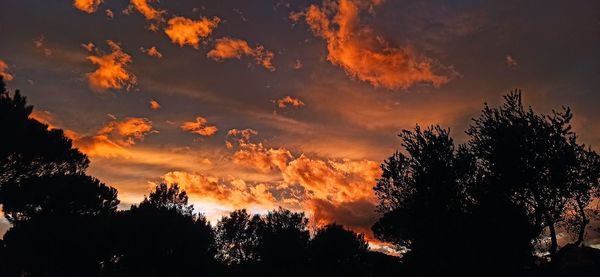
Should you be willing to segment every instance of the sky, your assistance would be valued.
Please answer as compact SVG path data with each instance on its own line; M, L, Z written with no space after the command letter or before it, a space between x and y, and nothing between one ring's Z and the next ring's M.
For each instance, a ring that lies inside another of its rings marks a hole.
M1 0L0 5L0 72L11 89L20 89L35 107L34 118L60 129L92 160L88 173L118 189L123 208L140 201L157 182L177 183L189 193L192 204L212 221L239 207L258 213L280 207L306 212L314 226L335 221L372 237L370 226L377 220L376 199L372 189L380 172L380 163L401 148L397 134L403 129L436 124L449 128L457 143L465 141L465 130L486 102L496 106L510 90L521 89L526 104L543 113L569 105L575 113L574 127L582 142L600 150L600 1L517 1L273 0L163 1L141 0Z

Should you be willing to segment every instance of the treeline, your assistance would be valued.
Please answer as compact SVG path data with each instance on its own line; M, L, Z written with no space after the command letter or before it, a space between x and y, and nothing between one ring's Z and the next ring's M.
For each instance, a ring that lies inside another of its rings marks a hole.
M176 185L160 184L140 203L127 210L118 210L117 190L86 174L89 161L86 155L75 149L60 129L48 130L48 126L30 118L33 109L18 91L11 95L0 81L0 129L4 131L0 139L0 201L5 217L12 225L0 242L0 276L237 276L241 274L252 276L383 276L398 273L401 265L398 258L370 251L364 237L336 223L321 227L310 236L306 215L279 208L262 216L249 214L246 210L237 210L224 217L213 228L203 215L195 213L186 193Z
M589 147L580 143L571 129L572 112L567 108L544 116L522 106L520 91L507 95L502 106L495 108L485 105L481 115L472 121L464 144L455 144L448 130L437 126L400 133L403 150L395 153L382 164L383 175L373 183L381 217L372 229L377 239L393 244L402 254L401 259L370 251L363 236L336 224L325 225L310 234L306 215L279 208L261 216L238 210L224 217L213 228L202 214L195 214L185 192L175 185L160 184L141 202L126 210L118 210L117 190L86 174L89 161L59 129L48 130L48 126L30 118L32 109L18 91L11 95L0 82L0 185L0 201L6 218L12 225L0 243L0 276L395 276L586 276L600 273L600 255L597 250L582 246L591 222L598 212L590 204L600 196L600 157Z
M404 131L399 135L405 152L396 152L382 164L383 172L374 189L380 201L378 208L383 216L372 228L377 238L408 250L403 259L408 271L420 276L454 276L475 275L514 276L540 274L546 275L576 276L583 274L600 273L600 256L595 249L580 249L586 235L590 221L598 214L597 206L591 203L600 196L600 156L589 147L578 142L578 138L571 128L572 113L568 107L548 115L535 113L532 109L523 107L520 91L505 95L503 104L496 108L485 105L479 117L475 118L466 132L466 142L458 145L453 142L449 130L434 126L423 130L418 126L412 131ZM595 256L590 264L571 267L575 255L584 252ZM567 243L559 250L559 242L561 238Z

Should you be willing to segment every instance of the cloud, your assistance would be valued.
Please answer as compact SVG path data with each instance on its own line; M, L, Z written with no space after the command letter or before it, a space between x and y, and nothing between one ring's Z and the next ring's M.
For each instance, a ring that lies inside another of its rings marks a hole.
M72 131L66 132L67 136L73 140L73 145L89 156L94 157L114 158L119 157L131 157L127 149L129 147L144 139L148 134L157 132L153 129L152 122L145 118L130 117L120 121L115 120L107 123L103 126L93 135L81 135Z
M300 59L296 59L294 63L290 66L294 69L297 70L302 68L303 66L303 64L301 60Z
M216 17L209 19L205 17L195 21L184 17L173 17L168 22L168 26L165 30L166 35L170 38L173 43L182 47L188 45L198 48L199 47L200 39L208 37L220 22L220 18Z
M103 3L103 0L75 0L73 4L74 7L78 9L87 13L94 13L97 9L99 5Z
M54 115L48 111L38 110L33 110L29 117L29 118L34 119L43 124L48 125L48 129L54 129L59 128L54 124L55 120Z
M292 154L287 150L283 148L274 149L265 147L262 143L256 143L250 142L251 137L256 135L259 133L252 129L232 129L228 131L226 138L226 146L230 149L236 147L236 150L233 155L232 159L234 163L248 167L253 168L265 173L275 170L283 170L287 165L288 161L292 159Z
M346 225L360 232L370 233L370 227L377 219L375 208L377 201L372 188L381 174L380 163L371 160L327 159L312 157L302 154L295 156L288 150L284 148L274 148L268 147L263 144L249 141L257 132L251 129L233 129L228 132L228 143L235 149L232 158L234 163L250 167L275 178L277 184L276 202L271 206L281 206L303 210L311 215L311 219L317 226L335 221Z
M378 216L376 212L376 203L372 201L364 199L355 201L345 202L338 202L328 201L324 199L315 198L306 201L304 205L309 214L312 214L311 219L314 225L321 226L333 222L340 224L352 229L356 232L364 233L366 235L366 239L370 241L374 240L374 237L370 228L377 220Z
M510 55L506 55L505 58L505 63L509 68L514 69L519 67L519 64L517 60Z
M159 52L155 46L153 46L147 49L143 47L140 47L140 51L143 53L145 53L149 56L159 58L159 59L163 57L162 53Z
M263 172L267 172L278 169L278 170L282 170L286 167L288 162L292 157L291 153L287 150L283 148L273 149L275 148L267 148L261 143L241 143L239 148L233 155L233 161L234 163L257 169Z
M147 135L154 133L159 133L153 127L152 122L146 118L130 117L118 121L115 116L111 114L107 114L112 120L103 125L91 134L82 134L62 126L57 121L53 113L46 111L34 110L29 117L47 125L49 129L55 129L59 128L63 129L65 136L69 138L73 141L73 145L87 155L93 158L123 158L132 163L156 165L190 169L189 164L211 163L205 159L201 161L194 157L188 157L188 154L179 153L173 149L169 151L158 151L154 149L132 149L131 147L144 140Z
M216 61L222 61L226 59L241 59L242 56L249 56L254 58L256 63L271 71L275 70L272 61L274 54L270 51L266 50L261 44L253 48L250 47L247 41L226 37L215 40L216 42L214 48L208 52L207 57Z
M109 19L114 19L114 12L112 10L108 9L106 9L105 12L106 17Z
M162 14L166 12L164 11L158 10L149 5L147 0L131 0L131 3L137 11L141 13L147 20L162 20Z
M5 81L10 81L14 79L14 76L8 72L8 65L2 60L0 60L0 75L3 79Z
M150 108L153 110L157 110L161 108L161 105L157 101L152 99L152 100L149 101Z
M227 132L226 139L226 144L227 148L231 149L235 143L243 144L248 143L251 137L257 135L258 133L256 130L252 129L237 129L233 128L235 129L231 129ZM229 140L233 138L233 142Z
M49 48L45 46L45 40L44 36L41 36L41 37L35 40L34 39L34 44L37 49L41 49L43 52L45 56L51 56L52 54L52 50Z
M95 45L91 42L86 43L88 44L81 44L81 46L89 52L90 52L94 51L95 47Z
M377 35L373 29L360 22L361 13L371 10L384 1L376 0L339 0L334 3L327 1L320 7L312 4L304 13L291 13L290 18L297 21L303 17L315 35L324 39L327 43L328 61L343 68L348 76L370 83L373 87L381 87L393 90L404 89L420 83L429 83L436 87L443 85L449 81L450 77L434 72L436 65L432 59L418 55L412 47L394 47L381 36Z
M210 126L206 125L207 121L206 119L200 116L196 116L196 121L188 122L184 122L180 127L182 130L197 134L201 136L208 137L214 135L218 130L219 129L215 126Z
M363 160L356 161L350 160L340 160L342 161L328 160L312 159L302 155L288 163L282 172L284 182L290 184L300 184L307 190L312 197L326 200L334 202L347 202L367 199L372 200L374 196L372 188L376 180L380 175L379 164L373 161Z
M272 186L262 183L249 183L241 179L232 177L226 178L222 178L200 173L192 173L176 171L166 173L162 177L163 181L169 184L177 184L189 194L192 199L210 202L228 206L232 208L247 208L251 206L275 207L277 201L271 191Z
M124 52L122 50L119 44L107 39L107 43L111 49L111 54L103 54L91 44L85 45L86 49L96 49L96 55L87 56L87 59L93 64L97 65L99 67L93 72L86 75L91 88L100 90L125 88L128 90L136 84L136 76L131 73L127 70L126 66L132 62L131 56Z
M284 98L277 100L278 107L281 108L285 108L289 106L296 107L300 107L305 105L304 102L297 98L296 98L289 96L285 96Z

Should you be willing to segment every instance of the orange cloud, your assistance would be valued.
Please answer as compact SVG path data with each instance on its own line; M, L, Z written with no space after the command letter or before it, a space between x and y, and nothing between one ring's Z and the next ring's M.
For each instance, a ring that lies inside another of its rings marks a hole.
M235 143L238 146L232 158L234 163L253 168L265 173L278 169L278 170L282 170L286 167L288 162L292 157L291 153L287 150L283 148L273 149L275 148L267 148L261 143L254 143L250 142L250 137L259 133L252 129L245 129L241 130L237 129L228 130L226 144L227 148L233 148Z
M157 101L152 99L152 100L149 101L150 108L153 110L157 110L161 108L161 105Z
M91 42L86 43L88 44L81 44L81 46L89 52L91 52L95 50L95 45Z
M99 134L108 134L113 133L118 134L121 138L125 138L124 142L130 145L134 145L136 140L143 140L143 138L153 130L152 124L148 119L144 118L127 118L122 121L113 121L104 126L99 132Z
M48 129L54 129L58 128L54 123L55 119L53 114L48 111L34 110L33 110L29 117L29 118L34 119L43 124L48 125Z
M177 184L187 192L191 198L223 205L234 208L246 208L253 205L275 207L276 199L270 191L270 186L262 183L251 184L241 179L231 177L226 179L199 173L191 173L178 171L174 171L163 175L162 180L168 184Z
M147 0L131 0L131 3L137 11L141 13L147 20L160 20L162 19L162 15L165 11L160 11L156 9L149 5Z
M264 147L262 143L241 143L239 149L234 153L233 158L234 163L243 165L257 169L263 172L268 172L277 169L282 170L286 167L288 162L292 157L291 153L287 150L283 148L279 148L277 149Z
M126 69L126 66L132 62L131 56L121 50L120 45L108 39L107 43L112 51L110 54L103 54L96 50L96 55L87 56L87 59L98 67L94 72L87 74L88 82L93 89L103 90L110 89L120 89L124 87L128 90L136 84L136 77ZM87 49L94 49L92 43L84 46Z
M189 45L195 48L199 48L200 39L208 37L220 22L220 18L216 17L212 19L205 18L205 17L195 21L184 17L173 17L168 22L168 26L165 30L166 35L170 38L172 42L182 47L185 45Z
M87 13L94 13L97 9L99 5L103 3L103 0L75 0L73 4L74 7L78 9Z
M91 157L117 158L118 157L129 157L129 153L123 146L118 144L113 141L106 135L94 135L90 136L69 136L73 141L74 146L87 155Z
M152 57L161 58L163 57L162 53L159 52L155 46L153 46L147 49L143 47L140 47L140 51L147 54L147 55Z
M8 69L8 65L2 60L0 60L0 75L3 79L5 81L9 81L13 80L14 76L9 73Z
M106 124L93 135L81 135L71 131L69 133L65 132L73 141L74 146L78 148L86 154L92 157L103 157L107 158L124 157L130 157L129 153L126 148L135 144L139 141L143 141L145 136L157 131L153 130L152 122L145 118L126 118L125 120L119 121L112 121Z
M322 6L312 5L302 14L294 13L289 17L293 20L299 20L303 14L307 23L315 35L324 39L327 43L328 54L327 59L333 64L342 67L349 76L369 83L375 87L381 87L394 90L407 88L418 83L430 83L438 87L448 82L450 77L435 73L434 69L435 65L431 59L420 56L410 47L395 47L378 35L370 27L360 24L360 18L361 12L370 10L383 1L376 0L372 1L362 0L339 0L333 5L326 0Z
M288 105L294 107L300 107L305 105L304 102L296 98L294 98L290 96L285 96L284 98L277 100L278 107L281 108L286 108Z
M226 144L227 148L232 148L233 146L233 142L232 142L228 139L233 138L235 143L236 142L242 144L248 143L251 137L258 134L259 133L255 130L251 129L235 129L235 128L229 130L226 136Z
M243 40L225 37L216 40L215 48L208 52L207 57L216 61L222 61L226 59L241 59L242 56L249 56L254 58L257 64L258 64L269 70L274 71L275 69L272 62L274 55L271 51L266 50L263 46L259 45L253 48L249 46L248 42Z
M285 168L282 173L284 182L292 184L294 183L302 185L314 198L325 199L335 202L347 202L368 199L372 200L374 196L372 188L376 180L380 175L379 164L373 161L364 160L362 161L355 161L345 160L339 161L311 159L301 154L300 157L290 162Z
M277 200L272 206L282 206L290 208L301 209L311 215L311 219L317 226L335 221L346 225L357 231L367 233L368 237L372 238L370 227L377 219L375 208L377 200L372 188L381 174L379 163L371 160L330 159L312 158L302 154L295 157L286 148L269 148L260 143L250 142L251 137L258 133L251 129L241 130L233 129L228 132L228 137L238 138L233 158L234 163L254 168L276 179L278 195ZM231 145L235 142L228 141Z
M219 129L215 126L208 126L206 125L207 121L206 119L200 116L198 116L194 122L185 122L179 127L183 130L203 136L208 137L214 135L218 130Z

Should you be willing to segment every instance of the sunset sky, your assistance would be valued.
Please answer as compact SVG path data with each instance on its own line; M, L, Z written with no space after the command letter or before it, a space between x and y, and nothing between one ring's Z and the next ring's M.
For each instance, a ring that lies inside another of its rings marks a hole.
M372 188L379 173L379 164L401 146L396 135L403 129L438 123L451 129L455 139L461 143L471 118L477 115L485 102L495 105L512 89L523 89L525 102L543 113L567 104L575 112L575 129L584 143L600 148L600 1L418 1L383 0L268 1L228 0L202 1L182 0L0 0L0 70L10 89L20 89L35 107L34 117L54 128L61 128L92 161L88 173L118 189L123 208L140 201L153 185L160 182L178 183L188 192L195 207L213 221L238 207L261 213L279 206L307 213L315 225L335 221L370 235L369 228L377 220L376 201Z

